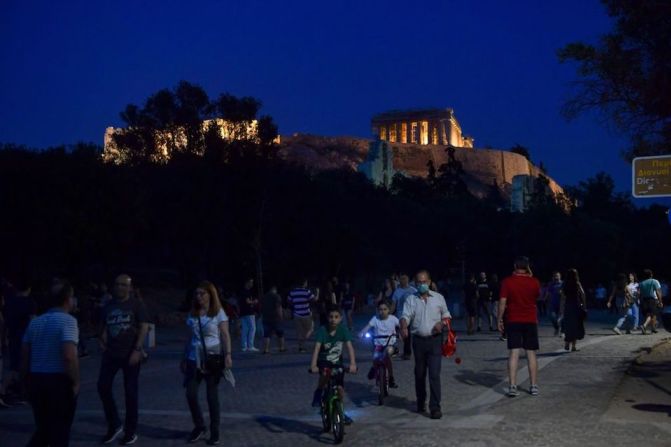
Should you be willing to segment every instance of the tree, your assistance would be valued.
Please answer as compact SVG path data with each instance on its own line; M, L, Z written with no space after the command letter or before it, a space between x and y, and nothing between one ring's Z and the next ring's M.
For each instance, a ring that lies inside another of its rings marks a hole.
M615 193L615 186L613 178L608 174L604 172L598 172L595 176L582 181L575 187L569 187L568 191L571 196L578 200L580 208L593 216L602 217L614 218L615 215L630 211L634 208L628 195L624 193Z
M210 100L207 94L200 86L181 80L174 89L162 89L148 97L142 107L132 104L128 104L120 116L126 125L125 129L113 135L113 140L119 152L119 161L134 164L145 162L166 162L173 156L182 152L198 155L208 155L209 159L229 160L233 152L263 152L266 157L270 157L272 145L277 135L277 127L270 116L257 117L262 102L252 97L238 98L228 93L221 94L215 100Z
M570 43L558 51L559 61L564 62L574 62L578 64L574 97L564 104L563 114L570 119L586 111L595 109L603 113L612 125L631 137L631 146L624 155L629 159L638 156L668 153L671 142L671 62L671 2L663 0L635 1L629 0L602 0L609 16L616 20L613 31L602 36L596 45L579 42Z
M531 161L530 151L525 147L519 144L517 144L510 148L510 152L516 153L523 156L528 160Z
M441 195L451 198L460 198L469 197L470 193L466 184L463 178L464 176L463 164L456 158L456 152L454 147L449 146L445 149L448 155L448 161L440 166L438 170L439 175L436 179L435 184L436 191Z

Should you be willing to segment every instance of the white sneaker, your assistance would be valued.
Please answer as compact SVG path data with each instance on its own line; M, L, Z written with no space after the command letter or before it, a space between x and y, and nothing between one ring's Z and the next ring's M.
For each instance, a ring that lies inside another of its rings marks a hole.
M255 347L252 347L247 350L253 352L257 352L261 351L259 349Z
M611 330L614 330L612 331L618 335L622 335L622 333L618 327L615 327Z
M506 394L509 397L514 397L519 396L519 393L516 385L510 385L508 390Z
M243 347L242 350L242 352L247 352L249 349L247 347Z
M536 384L530 386L530 390L529 391L532 396L538 396L539 394L539 390L538 385L534 385Z

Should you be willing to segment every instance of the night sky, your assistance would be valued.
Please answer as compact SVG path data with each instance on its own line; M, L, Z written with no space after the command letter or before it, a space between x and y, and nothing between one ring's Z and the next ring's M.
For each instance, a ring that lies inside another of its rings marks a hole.
M595 113L567 123L560 115L561 102L570 95L570 82L575 79L575 66L558 64L556 50L574 40L593 42L612 26L598 0L545 1L455 0L412 2L402 1L126 1L71 1L65 2L4 0L0 7L0 52L3 68L0 72L0 141L41 147L87 141L101 144L105 127L123 125L118 114L129 103L140 103L158 89L175 86L180 79L201 85L212 97L226 91L237 96L251 95L263 101L262 113L273 115L281 134L302 133L370 137L370 116L384 110L423 107L453 107L465 133L474 137L476 146L506 149L518 143L529 148L534 162L543 161L553 179L570 186L604 169L614 177L619 191L630 191L631 167L619 157L627 142L626 137L608 129ZM651 199L636 201L648 205Z

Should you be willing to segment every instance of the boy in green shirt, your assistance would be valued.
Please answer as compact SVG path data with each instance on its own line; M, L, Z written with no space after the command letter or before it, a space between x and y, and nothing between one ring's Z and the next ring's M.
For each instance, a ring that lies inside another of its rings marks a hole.
M347 348L350 364L348 370L351 374L356 373L357 369L354 349L352 343L352 338L350 333L346 327L340 325L342 319L341 310L336 308L329 310L328 317L328 327L321 326L316 334L316 341L311 361L310 370L314 373L320 373L318 386L314 393L312 405L316 407L320 406L322 394L328 383L327 378L321 371L325 368L331 368L333 377L338 385L338 393L342 402L344 402L344 382L343 359L343 347ZM345 414L345 423L351 423L351 419Z

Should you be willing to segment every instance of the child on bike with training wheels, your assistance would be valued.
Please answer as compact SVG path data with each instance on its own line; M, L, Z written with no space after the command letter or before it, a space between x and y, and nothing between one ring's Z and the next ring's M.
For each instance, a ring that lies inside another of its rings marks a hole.
M350 363L348 372L353 374L357 371L355 355L351 334L345 326L340 324L342 319L341 308L329 308L328 313L328 326L321 326L316 334L316 341L311 361L310 369L314 373L320 372L318 386L314 393L312 406L319 407L321 403L322 394L328 384L327 376L323 374L323 368L330 368L338 386L338 392L340 399L344 403L344 381L343 358L343 347L347 348ZM345 413L344 420L347 425L353 421Z
M374 342L375 348L373 362L383 359L389 375L389 388L397 388L394 378L391 356L397 352L396 344L398 331L400 327L400 323L397 317L391 314L390 304L385 300L378 302L377 311L377 316L373 316L366 326L360 331L359 336L364 337L367 332L372 328L375 337ZM371 380L375 378L375 363L368 372L368 379ZM391 338L382 338L386 336Z

